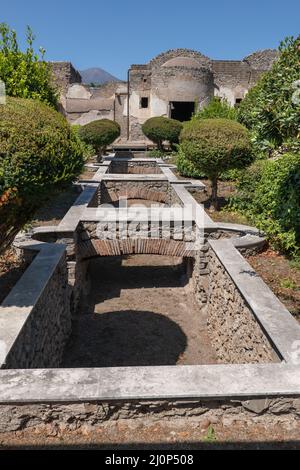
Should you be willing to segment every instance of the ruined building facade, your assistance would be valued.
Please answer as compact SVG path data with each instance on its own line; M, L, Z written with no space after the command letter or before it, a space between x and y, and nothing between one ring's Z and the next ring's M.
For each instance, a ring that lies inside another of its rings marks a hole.
M121 136L120 141L140 142L146 140L140 127L148 118L156 116L165 116L184 121L190 118L195 109L202 109L213 96L219 96L227 99L232 106L238 105L250 88L255 84L262 74L270 69L278 54L277 51L268 49L254 53L240 61L224 60L212 60L198 52L186 49L178 49L165 52L152 59L148 64L134 65L129 69L127 82L112 82L96 88L82 84L80 74L67 62L53 63L53 72L61 91L61 100L64 111L70 123L82 125L97 119L107 118L116 120L121 125Z

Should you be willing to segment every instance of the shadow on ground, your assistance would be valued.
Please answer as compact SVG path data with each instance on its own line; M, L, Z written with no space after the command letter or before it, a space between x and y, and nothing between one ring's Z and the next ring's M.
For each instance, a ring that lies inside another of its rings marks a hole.
M75 321L73 337L68 345L63 367L100 367L176 365L179 357L185 351L187 340L185 335L178 325L163 315L147 311L128 311L110 312L99 315L95 314L86 314L79 323ZM78 335L81 340L80 349L78 345ZM84 327L84 336L80 331Z
M189 450L300 450L300 441L292 441L262 441L248 442L244 441L226 442L207 442L203 441L199 442L183 442L169 443L163 442L151 443L143 443L113 444L109 443L89 444L81 443L79 442L75 444L65 444L33 445L7 446L0 448L0 450L54 450L79 450L120 451L137 450L135 451L148 450L182 450L180 451ZM80 453L76 455L80 456ZM107 454L109 457L111 454Z

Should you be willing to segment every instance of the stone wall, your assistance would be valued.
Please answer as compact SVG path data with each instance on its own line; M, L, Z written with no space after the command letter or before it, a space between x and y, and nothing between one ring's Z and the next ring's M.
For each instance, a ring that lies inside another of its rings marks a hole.
M110 204L119 201L120 198L137 199L145 200L162 203L169 205L178 204L182 205L181 201L171 186L168 181L150 181L102 181L101 185L99 205L102 204Z
M112 162L109 168L109 173L122 174L163 174L160 168L155 162L139 161L136 162L132 161L115 161L117 162Z
M183 66L164 66L159 69L154 69L152 73L152 93L155 94L155 98L166 101L167 105L172 101L185 101L192 102L197 101L201 107L211 99L214 93L214 80L212 72L209 68L187 68Z
M279 54L278 50L270 49L265 49L263 50L257 51L249 55L243 59L243 62L246 62L253 70L257 70L264 71L269 70L272 66L274 62L278 59L279 55Z
M137 221L136 220L123 222L119 221L113 222L82 222L77 229L77 235L78 241L77 246L78 260L99 256L119 256L131 254L157 254L166 256L185 257L190 257L194 256L193 246L191 247L188 242L195 242L195 227L189 224L183 229L167 222L159 222ZM151 231L151 238L148 237Z
M211 59L197 51L188 49L178 48L180 49L172 49L162 53L152 59L150 62L151 67L156 68L154 67L159 67L171 60L178 57L188 57L195 60L202 66L209 68L211 67Z
M264 333L253 313L241 295L237 287L212 249L207 246L196 255L193 276L193 285L196 298L202 307L206 309L209 333L220 363L255 363L278 362L278 357Z
M63 95L66 95L69 85L73 83L81 83L82 79L80 74L73 66L70 62L49 62L52 68L53 74L53 81Z
M207 420L211 423L223 423L223 426L230 426L240 423L245 423L267 426L273 426L286 423L290 425L294 419L294 426L299 426L300 408L300 397L281 397L270 399L266 397L258 400L236 400L225 399L213 400L209 399L197 400L161 401L157 400L100 402L54 403L50 404L42 403L15 405L0 405L0 430L1 434L27 429L37 433L47 432L47 436L54 436L68 432L83 430L85 433L100 431L104 422L126 419L140 420L142 426L147 418L147 422L154 422L158 420L180 419L186 417L196 421Z
M148 64L138 65L132 65L128 74L128 82L111 82L98 87L92 87L81 84L81 76L69 62L52 62L54 81L60 90L62 111L71 123L83 125L94 120L106 118L116 120L121 128L120 138L116 143L128 139L134 142L148 143L141 129L143 123L152 116L171 116L171 102L197 102L199 108L204 107L214 95L226 98L232 106L238 104L245 96L248 91L257 81L265 71L269 70L278 56L278 52L270 49L255 52L242 60L213 60L196 51L185 49L174 49L163 53L152 59ZM142 98L148 98L148 105L142 105Z
M7 355L3 368L10 369L41 368L59 367L65 344L71 332L70 290L68 283L68 277L65 257L63 257L57 265L49 280L42 291L37 301L33 307L24 326L20 331L13 345Z

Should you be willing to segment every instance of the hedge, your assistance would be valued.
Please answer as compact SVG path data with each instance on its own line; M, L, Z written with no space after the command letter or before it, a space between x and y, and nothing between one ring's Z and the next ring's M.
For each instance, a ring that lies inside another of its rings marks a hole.
M83 165L82 146L64 117L53 109L38 101L18 98L7 98L7 104L0 107L0 221L0 250L9 244L16 233L28 220L39 205L43 196L52 188L72 181L81 171Z
M231 202L231 207L244 213L255 225L266 233L274 247L288 253L295 255L300 255L300 155L290 154L286 154L275 160L268 160L257 162L245 171L238 185L238 195L233 198Z

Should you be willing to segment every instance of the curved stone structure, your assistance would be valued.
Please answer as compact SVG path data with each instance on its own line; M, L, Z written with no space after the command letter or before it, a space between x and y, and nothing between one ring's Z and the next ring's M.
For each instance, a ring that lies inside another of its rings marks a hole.
M107 84L99 88L90 87L70 81L69 87L62 100L66 114L71 123L82 124L98 119L107 118L116 120L121 128L121 138L117 144L121 149L128 141L136 145L142 144L142 148L151 144L142 133L141 126L147 119L157 116L164 116L184 121L189 120L194 111L205 106L214 95L225 99L233 106L237 105L265 71L269 70L278 56L278 51L269 49L255 52L241 60L213 60L197 51L188 49L173 49L159 54L146 64L132 65L128 73L128 82L116 82Z
M166 65L170 61L177 61L189 59L192 61L196 62L203 67L207 67L211 68L212 63L211 59L197 51L183 48L176 49L172 49L164 52L160 54L155 57L148 63L151 68L160 67Z
M274 62L279 56L279 52L277 50L271 49L267 49L263 50L257 51L249 55L243 59L243 62L246 62L252 69L257 70L265 71L269 69L270 69Z

